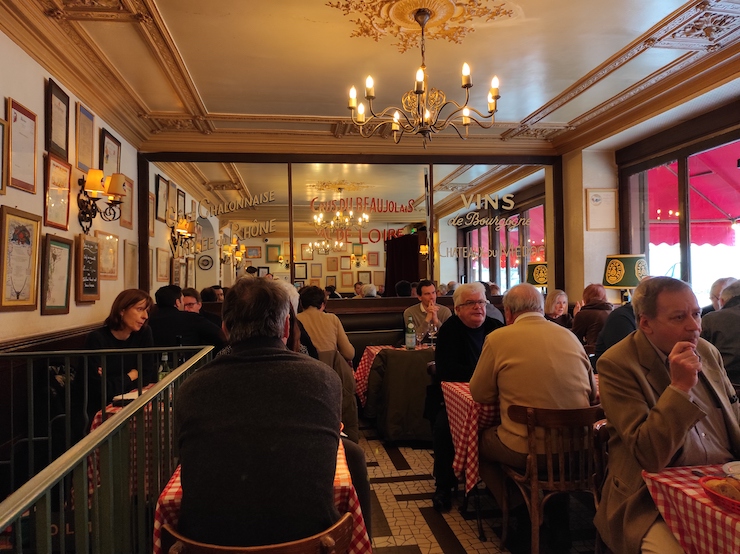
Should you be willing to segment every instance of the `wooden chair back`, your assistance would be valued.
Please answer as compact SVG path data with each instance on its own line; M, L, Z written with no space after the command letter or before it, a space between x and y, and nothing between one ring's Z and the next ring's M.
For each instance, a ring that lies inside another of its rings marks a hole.
M504 472L511 478L521 491L528 508L532 525L532 553L539 553L539 534L544 506L551 496L562 492L581 491L592 492L596 504L594 423L604 416L601 405L578 409L546 409L515 405L508 407L508 416L514 422L527 425L528 449L525 473L515 468L503 465ZM508 500L504 500L504 526L502 541L506 538L508 523ZM544 452L540 453L539 445L544 445Z
M346 513L333 525L324 531L303 539L284 543L268 545L245 547L221 546L197 542L185 537L180 534L168 524L163 527L162 544L172 544L168 554L311 554L346 554L349 550L353 529L353 521L350 513Z

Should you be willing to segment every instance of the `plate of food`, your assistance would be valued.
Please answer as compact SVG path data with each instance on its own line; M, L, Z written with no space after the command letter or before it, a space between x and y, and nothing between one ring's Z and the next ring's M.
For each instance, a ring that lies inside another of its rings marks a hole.
M706 476L699 479L700 484L709 498L719 506L735 514L740 514L740 481L731 475L723 478L712 476Z
M740 476L740 461L734 461L724 464L722 467L723 472L727 475Z
M137 399L139 396L138 390L134 390L124 394L114 396L112 399L112 405L117 406L125 405Z

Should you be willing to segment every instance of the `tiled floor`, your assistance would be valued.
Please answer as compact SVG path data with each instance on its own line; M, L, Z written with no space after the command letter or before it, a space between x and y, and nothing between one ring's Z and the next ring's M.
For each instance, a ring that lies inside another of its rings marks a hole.
M529 552L514 545L511 551L503 547L500 540L501 526L501 514L494 500L482 488L480 493L485 541L480 541L473 501L469 504L467 514L460 513L462 495L458 494L450 513L441 514L433 509L431 500L434 489L434 480L432 476L433 454L428 445L387 445L377 438L374 429L361 423L362 432L361 445L365 452L374 500L372 517L373 545L375 554L455 554L470 553ZM573 543L572 549L559 552L578 553L590 553L594 551L593 505L590 497L571 499L571 528ZM543 545L541 552L556 552Z

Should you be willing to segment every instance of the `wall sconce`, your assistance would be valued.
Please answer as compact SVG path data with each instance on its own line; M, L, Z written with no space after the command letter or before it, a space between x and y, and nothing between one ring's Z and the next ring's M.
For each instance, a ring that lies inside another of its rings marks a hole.
M354 253L351 256L351 263L355 265L355 267L367 266L368 261L367 260L367 255L362 255L361 257L357 257Z
M222 248L222 252L220 262L223 266L231 263L235 248L233 245L224 245Z
M89 169L87 175L77 180L80 187L77 200L79 209L78 220L85 235L89 233L94 218L98 215L105 221L117 221L121 216L120 204L122 203L122 197L126 195L125 184L125 176L121 173L115 173L108 177L104 177L103 171L98 169ZM103 196L107 196L107 205L106 209L100 209L97 203Z
M190 216L195 214L187 214L183 217L178 219L174 217L170 218L168 214L166 223L170 229L170 246L173 256L177 256L178 249L187 250L190 246L196 235L195 230L195 222Z
M420 244L419 247L419 253L422 259L425 260L428 258L429 252L429 246L426 244Z
M285 256L280 255L278 258L278 263L282 266L287 270L290 268L290 261L287 260Z

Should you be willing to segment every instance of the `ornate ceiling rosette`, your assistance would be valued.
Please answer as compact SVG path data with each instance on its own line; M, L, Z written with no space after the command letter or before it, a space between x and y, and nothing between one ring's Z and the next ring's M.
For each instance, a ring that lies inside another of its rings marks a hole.
M426 8L431 12L431 16L425 27L428 40L443 39L460 44L467 35L474 30L471 24L474 19L482 19L488 22L516 17L516 9L509 9L506 3L495 4L487 0L466 0L462 1L444 0L339 0L335 2L327 2L327 6L341 10L345 15L356 14L361 17L351 20L357 26L349 36L356 37L369 37L377 41L388 34L393 36L400 41L392 44L402 53L418 46L420 35L419 25L414 18L415 12L421 8Z

